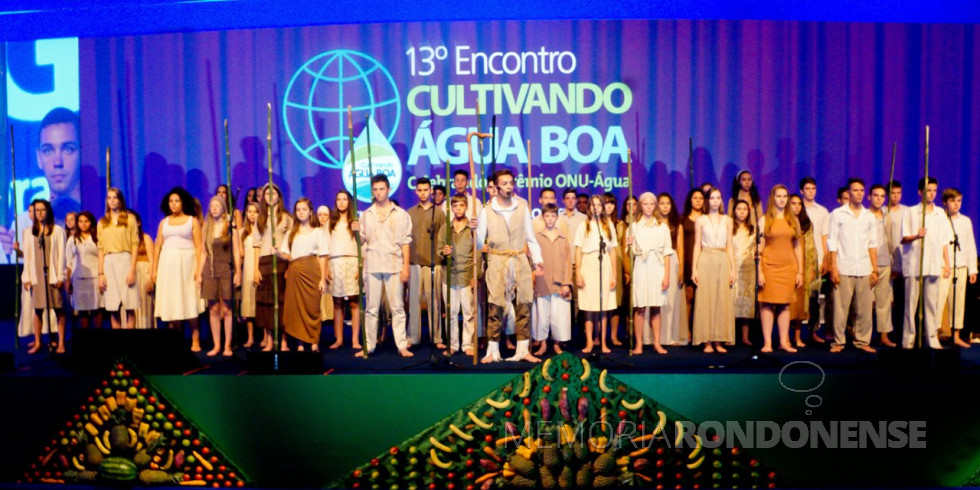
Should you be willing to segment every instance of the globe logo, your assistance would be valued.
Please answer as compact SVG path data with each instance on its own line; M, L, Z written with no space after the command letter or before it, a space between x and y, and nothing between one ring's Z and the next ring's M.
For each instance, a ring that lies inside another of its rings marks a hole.
M390 141L398 126L401 109L399 92L393 78L386 68L370 56L353 50L339 49L319 54L305 62L293 75L285 91L282 109L283 124L291 142L308 160L328 168L341 168L348 157L349 147L348 141L347 110L350 105L355 129L363 125L367 114L372 122L377 122L386 141Z

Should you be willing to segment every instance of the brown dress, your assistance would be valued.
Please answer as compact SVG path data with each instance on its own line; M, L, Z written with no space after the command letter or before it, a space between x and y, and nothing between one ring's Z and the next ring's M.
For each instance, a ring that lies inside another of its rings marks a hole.
M798 270L798 266L793 246L795 231L786 219L780 217L773 222L765 236L765 243L761 259L761 268L765 283L764 287L759 290L758 297L760 303L788 305L792 302L795 291L795 280Z
M692 271L693 253L695 241L695 223L689 217L684 217L681 221L684 237L684 256L685 260L683 266L683 278L686 285L693 286L693 282L691 281Z
M227 234L217 238L211 237L212 242L206 255L202 276L201 298L209 301L229 300L231 296L232 282L231 262L233 253L231 237Z

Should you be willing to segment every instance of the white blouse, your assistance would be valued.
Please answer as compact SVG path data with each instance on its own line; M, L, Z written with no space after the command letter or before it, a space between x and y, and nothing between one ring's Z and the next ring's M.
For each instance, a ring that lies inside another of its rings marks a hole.
M729 235L727 224L732 219L725 215L720 215L717 225L713 224L708 215L703 215L696 220L696 226L701 227L701 244L702 248L712 248L719 249L727 247Z
M324 228L329 235L329 243L330 255L333 257L350 256L357 257L357 244L354 237L347 227L338 222L336 229L329 231L329 228Z
M577 227L573 246L581 248L582 254L597 253L600 247L600 242L599 237L601 232L604 241L606 242L606 252L609 253L611 248L618 246L614 225L609 222L609 228L612 236L607 235L601 224L597 226L594 220L588 226L589 230L587 234L585 223ZM600 233L595 232L598 227Z
M281 249L284 254L289 254L291 260L313 255L321 257L329 255L329 247L326 234L322 228L315 228L304 233L299 231L293 239L291 246L287 234Z
M98 260L99 250L97 245L89 235L79 243L74 237L67 238L67 266L72 272L72 278L94 278L98 276Z
M643 218L628 228L626 232L634 234L634 241L632 247L635 256L642 258L649 256L662 257L674 255L675 251L673 250L671 240L669 228L665 223L656 223L646 224Z

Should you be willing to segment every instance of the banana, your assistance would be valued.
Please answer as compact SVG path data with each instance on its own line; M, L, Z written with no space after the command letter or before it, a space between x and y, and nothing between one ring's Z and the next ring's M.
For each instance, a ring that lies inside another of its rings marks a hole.
M491 423L487 423L481 420L471 411L467 413L470 419L474 424L483 429L491 429L494 425Z
M474 439L473 436L463 431L454 425L449 423L449 429L457 435L457 436L466 441L471 441Z
M614 390L606 386L605 380L607 375L607 370L603 369L601 372L599 378L599 384L600 390L606 393L612 393Z
M521 437L520 435L516 435L512 436L509 436L498 439L495 443L496 447L501 447L515 441L519 444Z
M76 456L72 456L72 460L71 461L74 468L80 471L86 471L86 468L82 465L81 465Z
M541 374L544 379L549 382L553 380L548 373L550 368L551 358L545 360L542 366L541 370Z
M630 410L636 410L644 405L645 399L641 397L641 398L634 402L630 403L623 399L621 402L622 406Z
M444 469L449 469L452 465L448 462L444 462L439 459L437 454L435 448L431 448L430 451L430 458L433 464L438 467Z
M128 430L130 437L130 441L129 445L130 447L134 447L137 443L138 439L136 432L131 428L128 429Z
M105 455L109 455L111 451L105 446L100 438L96 437L94 438L93 438L96 446L100 452L101 452Z
M447 446L439 441L433 437L430 437L429 442L436 448L444 452L450 453L453 452L453 448Z
M590 376L591 372L591 369L590 364L587 360L583 358L582 360L583 368L583 373L580 377L580 381L584 381Z
M104 445L106 448L111 450L112 446L110 442L109 437L110 433L107 429L105 432L104 430L102 437L102 441Z
M94 412L89 415L90 419L95 425L99 426L103 425L103 421L99 414Z
M694 460L698 456L702 449L702 443L701 439L699 435L693 435L696 443L695 447L689 455L688 458Z
M704 461L705 457L705 455L701 455L701 457L697 460L693 462L686 465L688 469L696 469L700 467Z
M85 430L92 436L95 437L98 435L98 431L93 424L87 422L84 426Z
M213 466L207 459L202 456L196 451L192 451L192 453L200 464L208 471L213 471Z
M659 419L657 424L654 429L653 434L655 436L661 432L664 428L666 423L666 414L662 411L656 411Z
M675 421L675 437L674 448L679 447L682 440L683 432L683 427L680 421Z
M530 392L531 387L530 372L526 371L523 376L524 385L519 397L523 398L528 396Z
M630 456L626 455L616 459L616 464L619 466L626 466L629 464L630 460Z
M166 462L162 465L161 465L160 469L164 471L168 471L171 467L174 461L174 453L172 449L171 449L169 450L168 451L168 456Z
M487 397L486 401L491 407L498 409L505 409L510 406L511 402L508 398L502 401L497 401Z

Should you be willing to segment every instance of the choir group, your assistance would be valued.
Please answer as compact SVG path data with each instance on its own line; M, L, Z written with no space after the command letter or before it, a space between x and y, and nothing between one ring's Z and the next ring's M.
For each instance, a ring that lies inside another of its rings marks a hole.
M500 170L486 181L487 203L472 197L468 172L458 169L448 190L422 177L415 182L416 203L404 209L390 198L388 178L378 174L371 179L372 204L360 214L350 193L339 190L331 207L317 206L303 196L288 209L276 185L248 190L242 209L229 209L228 186L221 185L205 206L179 186L164 195L156 238L144 233L139 214L128 208L121 190L110 187L101 219L89 212L69 213L58 226L50 202L35 199L28 210L33 224L14 246L23 259L22 332L34 332L31 354L42 348L41 331L58 331L51 348L64 353L65 310L80 328L100 327L106 313L113 328L156 328L159 320L176 329L186 320L192 332L192 351L202 350L197 320L207 310L213 347L207 354L233 356L233 305L248 330L244 348L318 350L324 321L333 323L332 350L348 345L360 356L373 353L390 327L397 352L412 357L412 347L427 341L449 354L483 352L483 362L503 361L501 343L514 354L506 360L537 361L550 347L558 353L580 331L585 353L631 344L633 354L691 344L711 353L754 341L751 331L761 325L761 352L796 351L810 341L829 344L830 352L843 351L850 335L855 348L874 353L874 345L910 348L917 342L939 349L939 324L948 316L954 344L966 348L971 340L961 337L966 284L977 281L977 254L971 220L959 212L963 194L951 187L939 194L936 178L921 179L915 206L902 205L903 186L898 182L869 186L855 177L838 190L837 207L831 211L816 202L816 180L804 177L796 192L775 184L764 203L748 170L737 174L726 202L722 190L709 184L691 190L680 207L669 193L646 192L619 203L612 193L589 195L573 190L539 189L539 214L516 192L513 172ZM922 334L917 335L917 308L922 308ZM283 336L273 339L276 312ZM365 300L363 340L361 336L361 293ZM625 338L627 320L632 321L634 338Z

